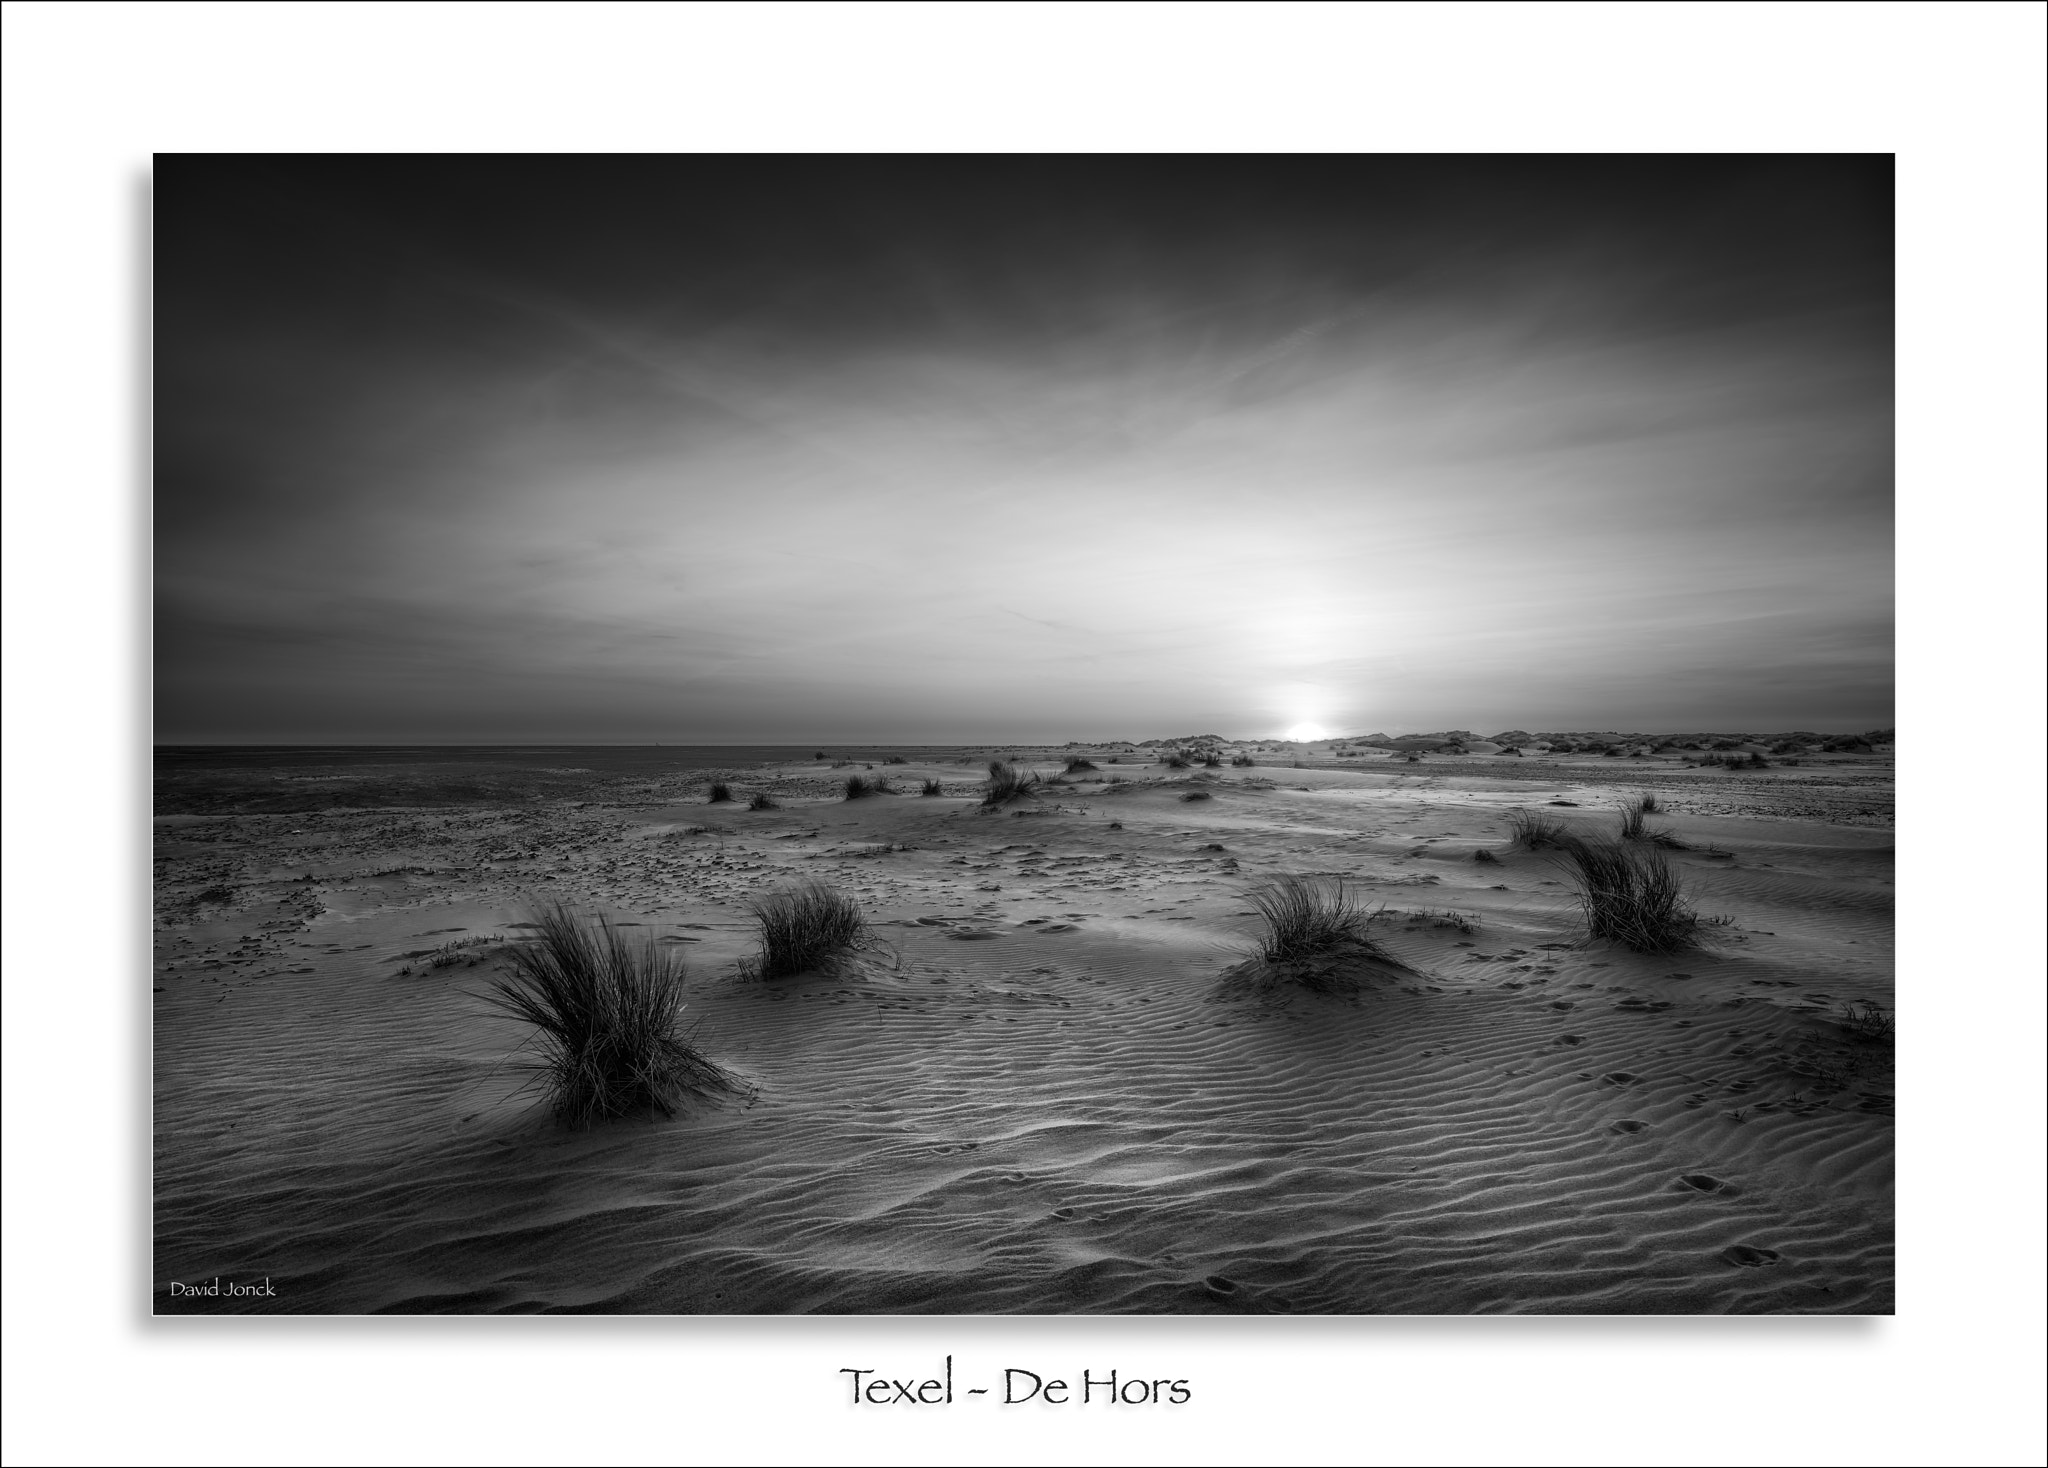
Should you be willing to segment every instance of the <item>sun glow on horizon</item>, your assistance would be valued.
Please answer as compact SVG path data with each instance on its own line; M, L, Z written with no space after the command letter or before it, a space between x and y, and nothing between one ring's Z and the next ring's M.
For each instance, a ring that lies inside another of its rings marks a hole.
M1286 731L1285 737L1290 741L1309 743L1321 741L1328 737L1327 731L1320 725L1305 721L1295 725Z

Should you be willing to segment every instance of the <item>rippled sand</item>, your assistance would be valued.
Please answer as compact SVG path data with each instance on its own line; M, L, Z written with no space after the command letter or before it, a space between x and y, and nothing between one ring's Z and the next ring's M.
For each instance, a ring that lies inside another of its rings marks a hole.
M1817 790L1676 770L1609 772L1597 761L1507 772L1485 764L1178 772L1122 766L1131 785L1050 788L1014 814L979 811L971 765L888 767L902 786L936 774L956 793L841 801L821 764L733 774L736 789L776 791L781 810L703 805L703 774L399 808L159 817L155 1108L157 1309L217 1311L1094 1312L1888 1312L1893 1308L1890 1048L1856 1041L1834 1021L1844 1003L1891 1004L1891 832L1869 814L1889 783L1862 779L1858 825L1812 819ZM521 1035L475 1000L501 950L485 943L438 969L427 955L450 939L517 935L532 896L567 897L688 945L699 1044L750 1083L749 1096L576 1135L546 1122L507 1063ZM1544 857L1507 849L1504 814L1517 805L1603 826L1618 795L1653 786L1674 810L1664 824L1700 850L1676 854L1706 912L1734 918L1712 949L1673 960L1578 943L1568 889ZM1219 999L1216 984L1254 932L1245 886L1280 870L1341 874L1396 914L1382 931L1416 975L1340 998ZM884 943L842 974L742 982L748 894L814 876L859 897ZM275 1299L172 1298L171 1282L270 1280ZM1435 908L1474 915L1476 932L1408 920Z

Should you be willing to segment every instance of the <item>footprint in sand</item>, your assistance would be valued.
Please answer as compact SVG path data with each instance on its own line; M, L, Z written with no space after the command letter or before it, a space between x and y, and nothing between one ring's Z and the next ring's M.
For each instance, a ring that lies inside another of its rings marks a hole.
M1075 1209L1068 1207L1052 1209L1052 1217L1064 1220L1072 1220L1075 1215Z
M1732 1185L1709 1174L1701 1173L1693 1173L1680 1176L1676 1181L1677 1186L1702 1194L1732 1196L1736 1191Z
M1565 1034L1556 1037L1555 1043L1564 1045L1575 1046L1583 1043L1583 1038L1575 1035Z
M1222 1275L1211 1275L1204 1279L1203 1284L1213 1294L1227 1297L1235 1294L1239 1287L1236 1282Z
M1603 1074L1598 1078L1604 1083L1620 1087L1631 1085L1641 1079L1640 1075L1623 1071L1616 1071Z
M1718 1257L1726 1264L1744 1267L1759 1267L1778 1263L1783 1257L1779 1251L1767 1248L1737 1243L1722 1251Z
M1613 1122L1610 1127L1611 1131L1621 1134L1633 1134L1643 1131L1648 1127L1648 1123L1633 1119L1621 1119Z

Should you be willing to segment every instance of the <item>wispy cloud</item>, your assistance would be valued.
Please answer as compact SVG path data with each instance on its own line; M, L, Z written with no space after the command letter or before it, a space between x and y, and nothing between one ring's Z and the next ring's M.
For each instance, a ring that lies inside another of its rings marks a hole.
M1504 246L1346 282L1325 221L1268 237L1235 274L1224 255L1063 244L1042 260L1010 246L963 249L904 222L898 249L849 273L822 257L777 275L732 250L712 262L732 299L641 265L638 285L463 256L465 236L410 253L402 302L363 325L318 296L244 302L229 279L175 277L159 472L160 718L166 737L954 739L1204 727L1249 732L1309 719L1341 727L1881 722L1889 710L1889 362L1882 290L1830 299L1726 278L1716 255L1652 241L1633 252ZM309 282L340 267L287 228Z

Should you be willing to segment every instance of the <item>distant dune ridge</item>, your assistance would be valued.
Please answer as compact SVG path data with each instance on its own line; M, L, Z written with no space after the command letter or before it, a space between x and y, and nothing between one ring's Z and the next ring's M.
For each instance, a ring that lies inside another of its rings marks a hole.
M1439 748L1490 745L1496 748L1536 746L1567 752L1614 747L1641 747L1647 750L1718 750L1753 747L1767 749L1782 748L1784 752L1869 752L1892 745L1895 731L1887 728L1848 735L1795 731L1774 734L1678 733L1659 734L1579 731L1530 732L1517 729L1480 737L1469 731L1443 731L1392 737L1379 733L1331 741L1335 743L1394 748Z
M1893 1309L1892 731L1857 737L1446 732L1299 742L1198 737L1053 746L807 746L745 760L674 750L177 751L158 765L156 829L154 1309L209 1312L1880 1313ZM554 1024L559 1077L619 1076L564 1107L523 1068ZM509 1012L484 996L561 978L562 959L593 983ZM274 1296L172 1294L172 1283L267 1278ZM637 1021L566 1027L588 991ZM658 1036L645 1064L603 1035Z

